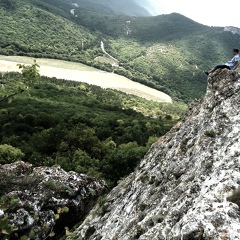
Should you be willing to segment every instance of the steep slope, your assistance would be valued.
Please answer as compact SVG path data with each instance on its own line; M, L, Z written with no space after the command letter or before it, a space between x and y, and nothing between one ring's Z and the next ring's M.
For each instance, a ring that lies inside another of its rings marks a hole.
M24 55L39 56L55 58L66 58L70 59L77 55L79 56L79 50L81 47L82 41L87 42L91 45L95 40L97 36L92 34L84 27L76 25L76 24L60 15L61 14L54 9L49 9L45 10L39 7L34 5L35 1L32 3L31 4L24 0L20 1L13 1L11 7L1 7L2 3L0 3L1 24L0 34L1 38L0 45L0 53L6 55Z
M207 94L202 102L196 101L191 105L182 122L178 123L169 133L153 145L134 173L125 179L114 189L110 192L102 206L97 205L82 224L68 239L98 239L111 240L116 239L127 240L131 239L154 240L160 239L172 240L213 239L217 240L228 239L240 239L240 229L239 196L240 170L239 172L240 148L239 136L240 132L240 104L239 100L240 84L240 74L224 70L209 76Z
M73 2L77 3L82 9L82 7L89 11L95 11L101 13L114 14L118 15L139 16L149 16L152 14L148 11L152 8L151 3L147 0L142 0L141 2L134 0L120 0L122 1L116 0L77 0L73 1Z
M154 12L154 6L150 0L143 0L139 1L133 0L120 0L122 1L114 0L71 0L67 1L61 0L33 0L32 3L38 6L45 8L51 8L56 10L56 7L64 11L69 8L74 9L79 8L85 11L98 13L105 14L117 15L136 16L151 16ZM5 0L3 1L9 1ZM29 0L24 1L30 1Z

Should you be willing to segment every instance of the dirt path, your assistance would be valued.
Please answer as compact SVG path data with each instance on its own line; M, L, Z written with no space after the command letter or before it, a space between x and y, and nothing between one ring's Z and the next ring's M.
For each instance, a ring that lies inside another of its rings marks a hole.
M80 82L84 82L90 84L99 86L103 88L108 88L117 90L122 91L129 94L133 94L140 97L150 100L161 102L172 102L171 97L166 94L141 84L130 80L122 76L116 74L100 71L82 64L68 62L59 60L45 59L37 59L37 63L41 66L40 69L40 74L44 76L55 77L61 79L71 80ZM31 63L34 61L30 58L24 57L12 57L0 56L0 72L14 71L18 71L17 63Z

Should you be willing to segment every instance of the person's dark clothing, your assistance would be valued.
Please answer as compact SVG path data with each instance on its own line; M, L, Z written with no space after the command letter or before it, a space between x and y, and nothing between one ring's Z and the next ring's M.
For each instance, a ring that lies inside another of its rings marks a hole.
M225 65L218 65L214 68L217 69L226 69L231 70L231 68L229 66Z

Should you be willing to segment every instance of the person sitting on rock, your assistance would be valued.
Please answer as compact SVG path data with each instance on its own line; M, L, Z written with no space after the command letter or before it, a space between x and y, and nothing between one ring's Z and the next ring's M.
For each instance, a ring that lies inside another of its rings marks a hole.
M203 72L207 75L208 75L212 73L216 70L219 69L224 69L233 70L237 69L240 64L240 62L239 49L233 49L233 54L234 56L230 62L229 60L226 64L222 65L219 65L215 66L212 70L208 71Z

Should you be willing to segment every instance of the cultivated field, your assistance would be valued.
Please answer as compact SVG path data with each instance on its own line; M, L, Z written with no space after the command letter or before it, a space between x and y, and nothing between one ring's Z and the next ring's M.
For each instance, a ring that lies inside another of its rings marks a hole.
M62 79L77 81L99 86L105 88L115 89L126 93L131 94L150 100L161 102L172 102L171 97L164 93L151 88L136 82L130 80L122 76L116 74L104 72L94 68L85 65L80 63L70 62L60 60L46 59L37 59L37 62L40 66L40 74L46 76L50 77L54 77ZM0 72L18 71L18 67L16 65L19 63L25 64L29 64L33 63L33 59L28 57L12 56L0 56Z

